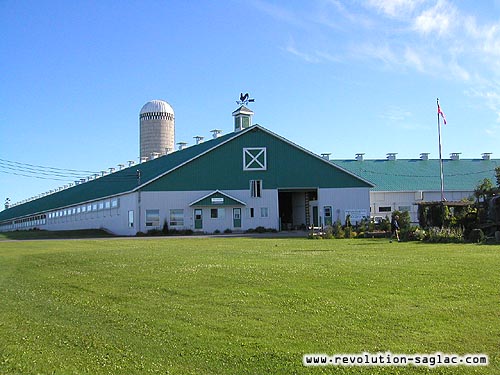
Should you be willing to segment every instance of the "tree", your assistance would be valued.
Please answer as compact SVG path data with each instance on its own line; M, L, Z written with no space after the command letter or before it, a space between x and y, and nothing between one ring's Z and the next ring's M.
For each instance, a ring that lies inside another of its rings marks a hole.
M496 178L498 188L500 189L500 166L495 168Z
M493 194L495 189L491 180L487 178L485 178L477 185L474 191L474 195L476 198L478 202L483 201L488 197L492 195ZM497 180L499 176L497 173ZM500 168L499 171L500 173Z

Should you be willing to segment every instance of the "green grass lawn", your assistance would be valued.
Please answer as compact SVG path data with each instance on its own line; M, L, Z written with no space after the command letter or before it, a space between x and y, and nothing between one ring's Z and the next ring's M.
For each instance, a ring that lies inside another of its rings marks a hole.
M149 239L0 242L0 374L324 374L500 374L500 247L465 244L433 245L418 243L390 243L386 240L319 240L293 239L206 238ZM302 356L307 353L360 353L364 351L402 353L484 353L489 355L490 365L486 367L439 367L431 369L420 367L303 367Z

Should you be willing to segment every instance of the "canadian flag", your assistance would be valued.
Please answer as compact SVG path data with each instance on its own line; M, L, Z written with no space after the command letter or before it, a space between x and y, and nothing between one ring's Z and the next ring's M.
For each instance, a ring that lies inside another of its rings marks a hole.
M443 122L445 125L447 124L445 115L444 114L441 109L439 104L438 103L438 107L437 112L439 117L440 114L441 118L442 116Z

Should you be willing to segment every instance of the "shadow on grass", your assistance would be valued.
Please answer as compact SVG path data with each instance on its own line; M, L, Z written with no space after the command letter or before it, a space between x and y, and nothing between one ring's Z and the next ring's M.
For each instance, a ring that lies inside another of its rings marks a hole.
M22 231L17 231L0 233L0 241L5 240L28 240L51 239L77 239L100 238L104 238L115 237L115 236L103 230L95 229L89 230L83 230L61 231L30 230Z

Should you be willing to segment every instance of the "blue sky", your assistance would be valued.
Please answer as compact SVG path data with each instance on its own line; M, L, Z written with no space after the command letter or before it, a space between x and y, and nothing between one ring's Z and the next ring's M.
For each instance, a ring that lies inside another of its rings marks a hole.
M494 158L500 158L500 1L432 0L391 0L343 1L339 0L115 1L18 1L2 0L0 4L0 51L3 60L0 75L0 200L8 197L15 202L72 182L80 172L59 171L59 176L53 176L54 169L28 167L24 164L81 171L82 177L138 157L139 110L150 99L164 99L174 107L176 122L176 142L183 141L193 144L195 135L209 137L211 128L220 128L226 133L232 131L232 116L240 92L249 92L256 100L251 107L255 112L254 121L316 153L330 152L333 159L348 159L362 151L368 159L385 158L387 152L397 152L399 158L417 158L421 152L429 152L431 158L438 158L436 100L438 96L448 122L442 132L444 157L453 152L462 152L461 158L479 158L482 152L492 152Z

